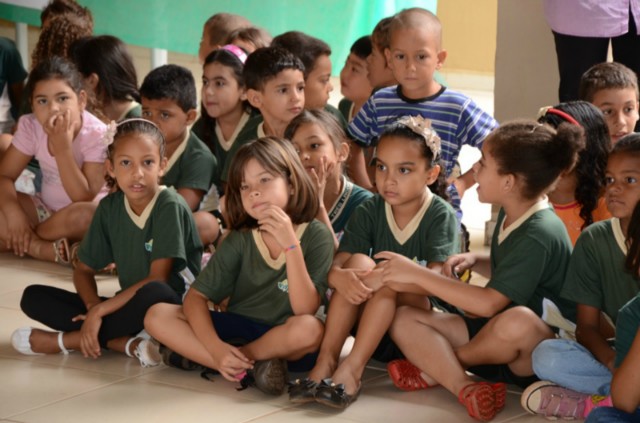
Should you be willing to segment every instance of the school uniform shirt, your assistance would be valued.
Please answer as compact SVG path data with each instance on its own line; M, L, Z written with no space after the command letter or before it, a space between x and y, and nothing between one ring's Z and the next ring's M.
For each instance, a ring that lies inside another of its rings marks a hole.
M459 252L457 222L455 212L447 202L427 189L427 196L422 206L418 212L402 230L397 225L391 207L380 195L375 195L358 206L347 223L338 251L352 254L361 253L369 256L382 251L391 251L407 257L424 266L432 262L443 262L451 255Z
M120 287L126 289L148 276L152 261L165 258L174 259L168 284L178 293L185 292L185 283L191 283L199 273L202 253L202 245L191 212L184 199L172 188L161 187L140 216L134 213L122 191L118 191L107 196L100 202L90 226L78 250L78 256L81 261L93 269L101 269L111 263L116 262Z
M371 192L351 182L344 176L342 176L343 182L343 187L339 196L328 212L328 215L331 222L334 233L338 236L343 230L354 210L363 202L373 196Z
M545 199L536 203L518 219L506 228L502 228L506 216L503 209L499 211L496 228L493 235L490 252L491 278L486 287L495 289L510 299L514 304L526 306L535 312L538 316L542 316L542 302L544 298L551 300L559 309L563 316L571 321L575 321L575 304L560 297L560 295L571 253L571 243L564 225Z
M574 249L569 266L564 287L562 291L562 296L575 302L597 308L603 312L612 320L614 325L617 321L619 309L640 291L640 282L626 270L624 264L627 252L624 233L621 228L619 218L612 219L592 224L580 235Z
M238 314L258 322L273 326L283 324L293 313L289 297L285 252L281 253L276 259L272 259L268 249L257 229L251 230L235 230L230 232L192 286L216 304L229 296L228 312ZM327 287L327 275L333 259L333 237L326 225L316 220L298 225L296 235L299 240L308 274L321 298L325 298Z
M324 110L329 113L335 117L342 128L346 132L348 124L348 122L340 110L333 106L329 104L325 105Z
M141 118L142 114L142 106L139 102L132 101L129 107L122 115L118 120L118 122L120 122L127 119L136 118Z
M627 355L632 344L637 335L640 324L640 294L638 294L620 309L616 325L616 333L615 348L616 352L615 363L616 368L620 366Z
M187 132L185 139L178 147L171 157L169 158L165 174L162 178L163 185L174 187L176 190L182 188L188 188L208 192L214 180L218 165L216 159L203 142L193 132Z
M354 116L353 112L354 108L354 103L350 100L346 98L342 98L339 103L338 105L338 109L341 113L344 119L348 122L352 120Z

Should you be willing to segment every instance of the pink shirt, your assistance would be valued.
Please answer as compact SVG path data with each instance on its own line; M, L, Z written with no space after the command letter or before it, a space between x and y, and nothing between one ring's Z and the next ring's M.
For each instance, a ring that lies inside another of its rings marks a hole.
M629 14L630 8L639 34L640 34L640 0L544 0L544 14L548 24L554 32L567 35L586 37L610 38L626 34L629 30Z
M35 157L39 162L43 177L41 197L45 205L52 211L56 211L72 203L63 186L55 159L49 152L48 145L48 138L42 126L33 114L21 116L12 143L16 149L26 155ZM82 117L83 125L72 144L72 150L75 161L81 169L84 162L97 163L105 163L107 146L102 142L102 137L106 129L106 125L87 111L84 111ZM97 201L107 194L107 189L105 185L96 197Z

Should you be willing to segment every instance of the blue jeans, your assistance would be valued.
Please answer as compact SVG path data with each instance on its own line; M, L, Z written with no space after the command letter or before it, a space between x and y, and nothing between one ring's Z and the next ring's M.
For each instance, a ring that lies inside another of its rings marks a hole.
M640 422L640 407L633 414L627 413L621 410L611 407L599 407L590 412L585 422L586 423L627 423Z
M537 346L532 355L532 362L533 370L540 379L550 381L567 388L583 393L601 395L605 396L609 394L612 375L609 369L601 363L583 346L577 342L563 339L553 339L544 341Z

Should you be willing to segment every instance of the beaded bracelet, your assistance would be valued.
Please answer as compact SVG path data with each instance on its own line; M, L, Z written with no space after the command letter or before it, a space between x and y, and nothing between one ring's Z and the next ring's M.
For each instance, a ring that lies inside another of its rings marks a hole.
M284 249L284 253L288 253L287 252L296 248L297 248L298 245L296 244L292 244L292 245Z

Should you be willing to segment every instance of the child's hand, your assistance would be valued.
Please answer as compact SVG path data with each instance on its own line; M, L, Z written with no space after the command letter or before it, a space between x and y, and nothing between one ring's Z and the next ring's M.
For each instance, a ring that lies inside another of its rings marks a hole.
M442 270L442 274L448 277L456 278L467 270L471 268L475 265L476 259L475 255L471 253L464 253L451 256L447 259L443 265Z
M327 160L326 156L322 156L320 160L320 165L317 171L315 169L311 169L310 174L312 180L316 186L319 200L322 204L323 201L325 188L326 188L327 177L331 174L333 170L334 164L327 164Z
M101 354L101 348L98 339L98 335L102 322L102 317L96 312L92 312L95 308L84 314L84 322L80 330L80 349L85 358L91 357L92 358L98 358ZM82 320L81 314L73 319Z
M364 284L359 275L368 273L370 271L364 271L352 269L333 268L330 272L329 277L331 280L332 284L338 293L347 299L351 304L356 305L362 304L372 296L373 290Z
M221 373L225 379L233 382L237 382L241 374L247 370L253 368L253 360L248 359L238 348L226 343L222 343L220 347L216 349L216 353L212 357L215 364L215 369Z
M384 286L382 275L382 270L377 267L373 269L366 271L356 271L356 273L360 278L364 284L374 292L378 290Z
M24 213L16 213L7 216L7 222L10 222L7 228L6 246L13 250L14 254L21 257L28 253L31 241L35 236L34 230L33 230L27 217Z
M283 250L286 248L298 243L296 236L290 217L280 208L274 205L269 205L264 210L261 217L258 221L259 226L261 231L263 231L274 237Z
M387 251L386 251L375 254L374 259L384 260L377 264L376 269L381 270L381 278L384 284L393 283L399 283L410 284L414 283L424 276L425 268L406 257L398 254Z
M58 153L70 149L71 147L74 136L75 124L71 119L71 111L68 109L60 113L55 114L48 119L43 126L45 132L48 136L48 140L51 153L54 157Z

